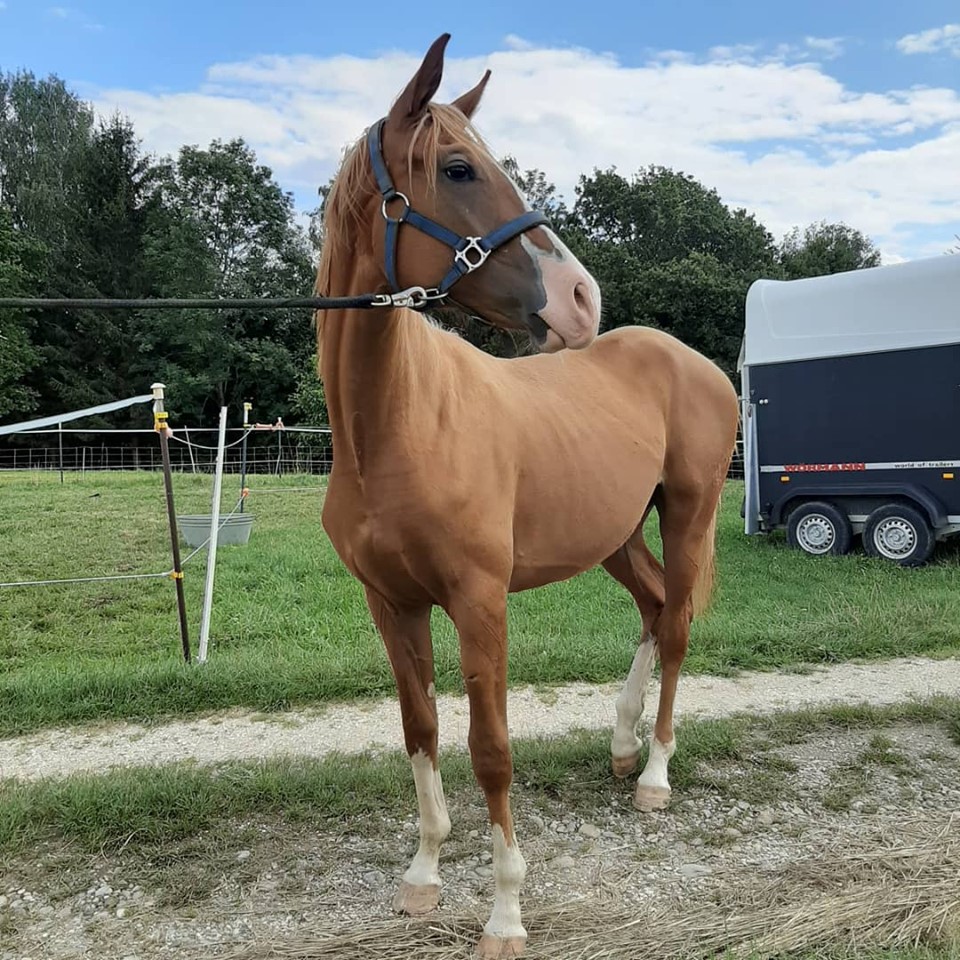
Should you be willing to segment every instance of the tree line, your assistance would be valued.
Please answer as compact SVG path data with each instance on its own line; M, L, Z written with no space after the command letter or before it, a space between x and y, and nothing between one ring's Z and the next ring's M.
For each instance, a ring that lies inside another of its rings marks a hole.
M155 157L144 152L131 121L120 114L102 120L56 76L0 72L0 296L130 298L169 297L259 297L310 294L321 237L322 200L306 229L298 223L293 201L242 138L182 147L174 157ZM611 168L580 177L572 207L565 206L543 170L524 170L509 156L504 165L533 204L548 213L558 234L599 280L605 301L603 329L640 323L664 329L709 356L734 378L747 288L758 277L796 278L876 265L881 256L867 237L847 224L818 222L796 228L778 242L754 216L724 204L717 193L684 173L653 164L628 177ZM312 324L305 310L222 310L210 311L0 311L0 418L6 421L75 409L141 393L155 378L168 383L172 418L193 425L213 425L221 405L254 402L256 419L321 423L325 418L322 390L316 378ZM507 356L528 351L530 345L447 308L438 316L484 350ZM110 415L110 426L143 426L141 409Z

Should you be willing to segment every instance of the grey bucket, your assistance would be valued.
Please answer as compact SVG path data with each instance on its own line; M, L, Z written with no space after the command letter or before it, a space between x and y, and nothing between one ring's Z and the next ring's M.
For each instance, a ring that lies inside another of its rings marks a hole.
M227 518L221 517L217 542L218 546L243 545L249 541L254 515L243 513ZM200 547L210 535L211 515L191 515L189 516L178 516L177 521L180 532L190 547Z

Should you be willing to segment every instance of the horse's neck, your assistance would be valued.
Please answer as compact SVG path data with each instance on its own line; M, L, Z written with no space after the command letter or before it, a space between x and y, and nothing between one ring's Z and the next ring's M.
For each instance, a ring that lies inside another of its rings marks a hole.
M431 418L429 414L441 400L445 382L437 350L436 334L419 315L410 310L340 311L327 315L323 323L321 372L334 441L335 457L345 454L360 467L386 437L397 439L409 430L423 431Z

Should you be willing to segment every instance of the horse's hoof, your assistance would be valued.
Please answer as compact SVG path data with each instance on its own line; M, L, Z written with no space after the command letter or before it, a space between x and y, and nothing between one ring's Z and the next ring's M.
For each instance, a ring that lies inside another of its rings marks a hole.
M624 757L620 757L612 756L611 763L613 776L619 779L623 779L629 776L636 770L639 760L639 752L632 755Z
M526 942L526 937L514 937L502 938L484 933L476 946L476 956L482 960L506 960L512 958L520 957L523 952Z
M649 812L664 809L669 805L671 793L670 787L665 787L641 784L637 784L633 801L634 807L643 812Z
M393 902L393 907L395 911L412 916L418 916L430 913L438 908L440 900L440 886L436 884L426 885L414 885L402 880L400 886L395 895Z

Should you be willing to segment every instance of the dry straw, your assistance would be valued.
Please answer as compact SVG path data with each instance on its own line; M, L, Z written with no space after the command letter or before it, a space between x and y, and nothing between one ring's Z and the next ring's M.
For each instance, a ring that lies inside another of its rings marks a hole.
M560 906L525 906L525 922L530 938L525 956L532 960L689 960L719 956L760 960L800 952L951 943L960 946L960 816L945 819L906 821L874 828L869 836L840 837L820 854L770 871L749 873L746 868L715 873L706 891L647 908L624 910L587 899ZM264 944L232 954L232 960L450 960L473 957L473 946L486 916L480 913L439 914L433 919L380 921L283 943Z

